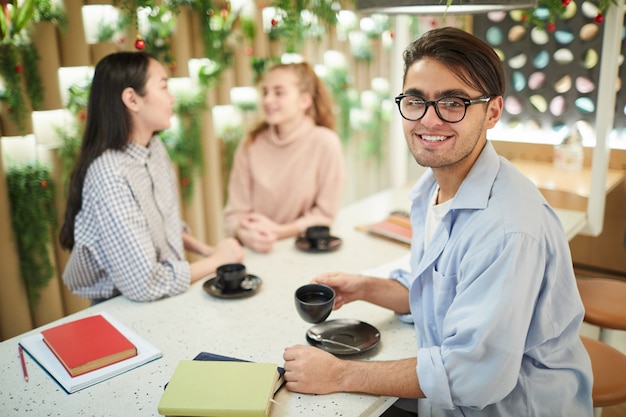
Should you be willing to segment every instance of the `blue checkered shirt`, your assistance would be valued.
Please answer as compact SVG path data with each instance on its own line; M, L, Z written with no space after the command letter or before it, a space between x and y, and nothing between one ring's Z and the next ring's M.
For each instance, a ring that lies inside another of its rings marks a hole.
M159 138L153 137L147 147L130 143L124 151L107 150L92 163L88 170L84 183L82 208L76 217L74 235L75 243L63 275L64 282L75 294L92 299L110 298L120 293L132 300L147 301L182 293L189 287L190 279L189 263L185 259L181 233L185 227L180 217L179 203L176 177L164 145Z

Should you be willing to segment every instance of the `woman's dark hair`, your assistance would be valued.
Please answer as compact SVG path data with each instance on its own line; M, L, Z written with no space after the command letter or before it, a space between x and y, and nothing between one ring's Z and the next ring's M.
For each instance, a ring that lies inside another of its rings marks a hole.
M145 87L148 75L148 66L152 56L144 52L119 52L107 56L100 60L96 66L90 90L87 111L87 118L80 151L77 162L70 179L64 223L60 232L60 242L62 247L66 249L72 249L74 245L74 232L75 218L81 209L83 185L88 169L92 162L108 149L121 150L127 146L132 128L131 116L122 100L122 92L129 87L142 97L145 93Z
M492 47L480 39L460 29L451 27L444 27L428 31L404 50L404 73L403 80L406 80L406 73L413 63L426 57L432 58L444 65L469 86L479 91L484 95L493 96L504 96L506 84L504 70L500 59Z

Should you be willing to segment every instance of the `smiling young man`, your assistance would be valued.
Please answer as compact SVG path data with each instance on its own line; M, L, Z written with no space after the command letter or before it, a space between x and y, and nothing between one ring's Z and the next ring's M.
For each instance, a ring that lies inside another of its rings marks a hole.
M578 335L584 312L576 287L567 239L557 217L533 184L507 161L497 155L485 132L496 125L502 112L505 84L502 64L490 45L459 29L443 28L428 32L408 47L404 54L405 67L403 93L396 98L407 143L418 164L429 168L411 191L413 240L411 247L411 271L388 280L341 273L325 273L314 280L336 289L335 309L353 300L363 300L391 309L414 323L418 348L415 357L387 362L342 360L311 346L290 346L284 353L287 388L302 393L360 392L419 400L410 402L410 412L425 416L592 416L590 361Z

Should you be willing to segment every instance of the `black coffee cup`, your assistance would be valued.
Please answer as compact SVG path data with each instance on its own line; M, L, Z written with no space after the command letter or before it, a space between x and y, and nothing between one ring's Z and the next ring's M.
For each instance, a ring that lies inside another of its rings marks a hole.
M330 314L332 310L334 302L335 294L334 290L328 286L320 284L308 284L298 288L295 293L295 303L297 311L302 319L310 323L319 323L324 321Z
M246 277L246 270L245 265L238 263L233 263L229 264L224 264L218 267L216 271L216 275L215 286L224 291L233 291L241 288L242 283Z
M305 237L309 242L312 248L321 250L325 250L329 248L330 234L330 227L325 225L315 225L307 228L305 232Z

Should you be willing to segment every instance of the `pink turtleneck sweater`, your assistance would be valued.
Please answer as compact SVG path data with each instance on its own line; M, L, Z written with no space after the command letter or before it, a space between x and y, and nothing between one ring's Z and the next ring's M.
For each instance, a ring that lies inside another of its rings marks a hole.
M345 175L341 141L337 134L331 130L314 124L313 120L307 117L303 123L287 137L279 139L274 128L271 127L260 133L253 142L243 141L236 151L228 189L228 201L224 211L225 224L227 235L233 235L238 227L240 215L254 212L262 214L281 225L295 222L301 233L309 226L319 224L331 224L340 207L345 184Z

